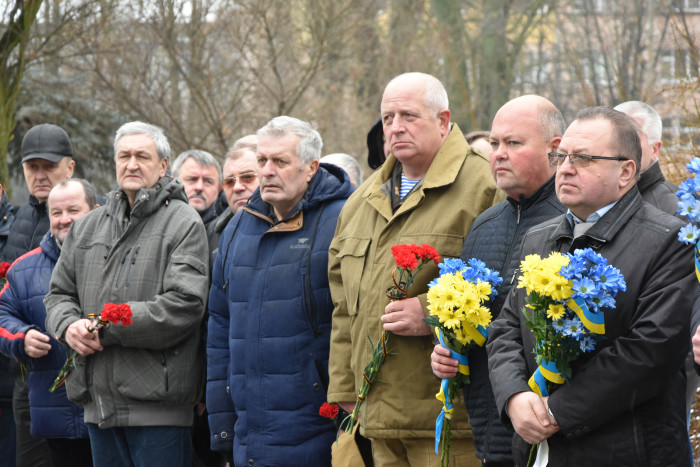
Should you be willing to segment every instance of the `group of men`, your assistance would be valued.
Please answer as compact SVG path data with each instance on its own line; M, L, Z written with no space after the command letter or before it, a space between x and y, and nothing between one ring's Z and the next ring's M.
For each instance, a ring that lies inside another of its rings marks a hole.
M491 307L493 317L487 346L470 350L471 382L465 388L452 420L451 465L526 466L531 445L547 441L550 465L690 465L684 392L688 386L684 362L689 353L691 311L696 284L691 249L676 240L679 229L674 192L658 168L661 122L654 110L640 102L581 110L567 130L562 114L545 97L523 96L506 103L495 115L489 137L490 154L473 150L450 115L447 93L438 79L423 73L407 73L390 80L381 99L382 164L363 184L359 175L321 160L322 138L308 123L291 117L275 117L255 134L236 141L221 167L214 156L198 149L184 152L174 162L169 176L170 147L161 129L141 122L126 123L117 131L114 144L117 187L96 210L94 189L85 181L70 180L74 166L71 143L59 127L44 124L29 130L22 144L23 166L31 197L11 226L4 257L15 261L0 299L0 350L27 365L29 377L15 385L18 446L33 437L48 438L47 455L34 448L32 466L49 457L54 465L191 465L194 418L207 430L212 451L229 454L203 461L224 465L331 465L337 425L318 414L326 400L352 412L372 348L385 330L392 333L390 352L360 413L360 433L371 440L371 453L363 462L379 466L438 466L434 443L438 377L454 376L458 365L425 324L427 284L439 273L436 264L425 266L403 300L390 302L385 293L393 270L392 245L430 243L442 257L478 258L505 278ZM623 272L628 288L606 319L606 338L595 352L578 363L568 383L543 399L526 384L535 367L533 339L522 312L526 297L516 288L519 262L525 255L592 247ZM110 302L130 305L134 323L92 331L89 316ZM63 388L50 395L47 390L65 359L67 347L79 354ZM75 464L78 455L91 451L91 459Z

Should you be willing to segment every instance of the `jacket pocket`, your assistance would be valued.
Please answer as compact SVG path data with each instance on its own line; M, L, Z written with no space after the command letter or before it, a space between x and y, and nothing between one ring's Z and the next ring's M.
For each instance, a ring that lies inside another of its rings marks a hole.
M357 315L358 311L358 301L362 276L365 265L366 256L370 243L370 238L347 237L343 239L336 256L340 262L340 267L348 314L352 316Z
M76 356L74 362L75 367L69 373L65 383L66 394L68 399L79 405L84 405L90 401L87 377L87 360L80 356Z

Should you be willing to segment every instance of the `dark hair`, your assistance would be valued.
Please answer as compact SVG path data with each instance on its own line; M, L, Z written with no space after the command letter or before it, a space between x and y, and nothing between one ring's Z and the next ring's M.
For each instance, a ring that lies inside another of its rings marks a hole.
M613 132L612 145L616 156L628 158L634 161L636 166L636 173L638 178L640 171L642 150L639 135L641 129L637 122L626 114L608 107L601 106L584 108L576 114L576 120L592 120L598 118L602 118L608 121L612 124Z

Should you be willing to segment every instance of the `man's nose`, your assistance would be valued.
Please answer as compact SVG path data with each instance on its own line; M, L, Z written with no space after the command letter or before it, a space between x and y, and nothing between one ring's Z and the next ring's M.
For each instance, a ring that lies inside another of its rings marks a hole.
M138 166L137 162L136 157L133 156L128 159L127 166L128 169L134 171L134 170L138 170Z

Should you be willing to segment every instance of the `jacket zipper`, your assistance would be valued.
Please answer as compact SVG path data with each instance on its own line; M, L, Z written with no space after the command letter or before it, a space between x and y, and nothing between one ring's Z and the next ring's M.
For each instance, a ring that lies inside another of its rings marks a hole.
M128 256L131 251L131 247L129 248L128 248L121 261L120 268L119 266L119 271L116 282L116 286L119 287L120 282L122 275L125 263Z
M161 362L163 370L164 382L165 388L165 392L169 392L168 372L167 367L167 363L164 350L161 353Z
M138 255L140 250L140 245L138 248L137 246L132 257L127 274L126 281L126 287L128 288L130 284L130 277Z

